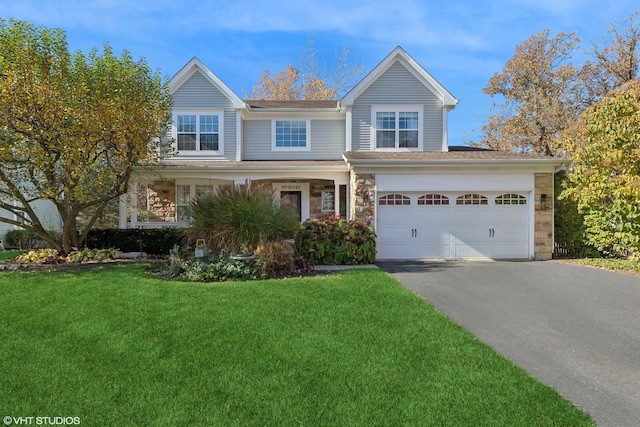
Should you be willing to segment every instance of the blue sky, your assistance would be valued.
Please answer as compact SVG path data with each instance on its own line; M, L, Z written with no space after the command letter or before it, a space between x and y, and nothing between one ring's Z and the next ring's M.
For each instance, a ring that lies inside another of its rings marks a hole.
M127 48L136 58L142 57L168 77L173 76L192 56L197 56L240 97L251 90L265 66L274 73L297 61L307 40L312 37L318 50L330 60L343 46L351 49L351 58L369 71L397 46L401 46L461 101L449 116L449 144L465 145L467 140L476 139L482 124L490 114L491 98L481 92L490 77L501 70L506 61L513 56L515 46L543 30L577 32L586 50L595 42L599 42L614 19L622 20L640 7L638 0L467 0L353 0L282 0L278 1L256 0L152 0L0 0L0 16L6 19L10 17L65 30L70 49L87 51L108 41L117 53ZM578 53L573 61L579 63L585 58Z

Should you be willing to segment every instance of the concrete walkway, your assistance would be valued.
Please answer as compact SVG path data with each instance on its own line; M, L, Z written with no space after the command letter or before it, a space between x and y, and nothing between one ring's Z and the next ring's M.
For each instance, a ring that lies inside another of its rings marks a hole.
M584 410L602 427L640 427L640 277L620 274L603 270L554 262L487 262L468 262L380 263L379 267L388 272L487 344L543 382L552 386L562 395Z

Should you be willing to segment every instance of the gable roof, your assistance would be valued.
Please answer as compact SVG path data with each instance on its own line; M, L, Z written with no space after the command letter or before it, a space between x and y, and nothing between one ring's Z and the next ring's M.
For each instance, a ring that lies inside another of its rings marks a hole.
M353 105L354 101L373 83L397 61L407 68L419 81L432 91L443 102L443 106L449 109L453 109L457 104L459 100L456 98L447 90L429 73L418 63L401 47L399 45L355 86L345 95L341 101L342 105Z
M247 100L243 101L252 109L330 109L335 110L339 108L338 102L335 100L290 100L286 101L272 100Z
M187 64L170 79L169 83L170 93L173 94L178 89L197 71L199 71L230 100L234 108L246 108L245 103L226 85L205 65L198 58L194 56Z

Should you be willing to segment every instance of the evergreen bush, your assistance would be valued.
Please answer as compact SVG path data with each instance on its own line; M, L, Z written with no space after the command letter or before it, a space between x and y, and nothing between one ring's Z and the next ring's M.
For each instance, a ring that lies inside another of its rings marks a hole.
M312 264L327 265L353 265L374 263L376 254L375 231L359 221L352 220L348 221L337 215L316 219L310 219L303 222L302 226L295 236L295 246L296 254L308 258Z

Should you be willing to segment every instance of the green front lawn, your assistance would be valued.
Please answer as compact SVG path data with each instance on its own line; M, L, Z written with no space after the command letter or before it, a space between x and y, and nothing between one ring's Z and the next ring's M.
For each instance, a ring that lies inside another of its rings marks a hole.
M80 417L81 426L134 425L172 426L357 425L581 426L594 424L584 413L490 349L386 274L377 270L356 270L308 278L217 284L174 283L147 276L138 266L124 266L91 271L45 273L7 273L0 276L0 415Z
M14 258L23 252L16 250L7 250L5 251L1 251L0 254L0 261L6 261L10 259Z

